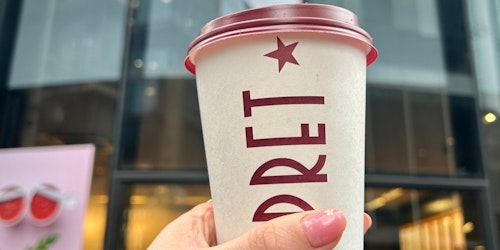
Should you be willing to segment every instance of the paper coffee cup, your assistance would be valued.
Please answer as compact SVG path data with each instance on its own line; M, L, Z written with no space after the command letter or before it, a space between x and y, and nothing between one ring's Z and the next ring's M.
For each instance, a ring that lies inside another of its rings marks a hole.
M213 201L218 242L226 242L248 231L258 223L286 214L315 209L339 208L346 214L347 226L337 249L363 249L363 239L365 109L366 67L376 59L377 54L369 34L359 27L356 15L345 9L329 5L315 4L287 4L248 10L225 16L211 21L202 28L198 37L191 43L185 63L188 70L196 74L196 78L211 191Z

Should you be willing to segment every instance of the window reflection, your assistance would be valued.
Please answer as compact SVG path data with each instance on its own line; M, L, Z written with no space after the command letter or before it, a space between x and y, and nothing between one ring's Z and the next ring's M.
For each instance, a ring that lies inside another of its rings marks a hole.
M29 147L38 146L77 144L90 143L94 144L96 148L89 203L84 226L85 227L83 249L102 249L104 238L105 225L107 208L108 172L111 162L111 158L113 151L113 129L116 110L118 87L115 83L75 84L13 91L10 95L11 100L17 100L8 105L16 116L8 122L12 129L8 131L12 136L11 146Z
M123 1L104 0L66 1L48 1L24 0L23 5L9 80L10 89L72 84L88 81L112 81L120 78L120 74L125 26L126 6Z
M465 223L462 209L456 209L438 215L427 218L416 223L409 223L400 227L399 231L400 249L404 250L419 249L467 249L465 235L473 230L474 230L474 223L470 222Z
M478 213L481 209L477 206L478 202L477 193L449 191L404 189L399 187L392 188L367 188L365 194L366 199L365 208L373 220L373 225L365 237L365 249L442 249L446 250L467 249L478 249L485 244L482 235L482 224ZM130 186L129 207L126 211L126 249L145 249L165 225L196 205L210 199L209 187L205 185L141 185Z
M463 192L455 192L432 190L419 190L396 188L385 189L379 188L367 188L365 209L372 216L373 225L365 237L365 249L443 249L447 250L466 249L479 249L484 246L484 240L481 236L482 225L477 211L481 210L476 205L478 201L475 193Z
M482 164L481 149L479 145L479 137L478 118L476 102L473 98L465 96L448 96L448 104L450 109L451 121L451 128L454 134L447 141L448 145L453 147L455 154L454 160L456 165L456 170L458 175L468 174L469 175L481 175L483 174L480 167Z
M201 168L205 166L205 157L198 102L194 80L170 80L166 81L148 81L142 84L130 85L131 95L124 123L124 167L129 168L137 167L143 169L166 168Z
M471 43L473 54L474 68L478 84L478 98L477 100L480 105L482 123L480 123L482 131L482 137L485 160L488 167L488 176L490 185L490 194L497 231L496 238L500 240L500 199L500 164L500 124L499 119L500 113L500 18L499 12L500 8L500 2L492 0L490 1L469 1L467 14L471 17L469 20L469 24L471 31Z
M409 162L407 126L408 122L405 117L405 112L403 91L395 89L387 89L368 87L367 92L366 151L366 164L367 172L395 172L400 173L409 172Z
M210 200L210 195L208 186L202 185L135 185L130 187L129 207L126 211L127 224L125 226L126 250L139 250L146 249L160 231L170 222L196 205Z
M391 88L368 86L367 93L366 153L366 169L368 173L393 173L417 175L478 176L482 174L481 168L482 164L480 152L476 105L472 97L442 93L417 91L409 89L400 90Z
M304 2L300 0L209 0L201 1L185 0L181 1L177 0L152 0L148 1L142 1L138 8L137 25L144 25L147 30L145 34L144 65L144 74L146 78L166 78L191 77L184 67L184 62L187 48L190 43L197 35L200 29L206 22L223 15L243 10L249 8L259 7L273 4L292 3Z
M448 158L449 151L446 145L446 137L450 134L449 128L445 127L445 120L446 118L441 95L422 93L410 93L408 97L409 105L409 119L411 122L411 128L410 132L412 136L413 142L414 161L409 172L418 173L434 174L447 175L445 174L454 175L455 171L455 166L451 165Z
M144 24L147 28L145 49L144 52L144 76L147 78L170 77L191 77L184 67L184 61L188 45L198 33L200 28L208 21L219 16L221 5L218 1L178 1L153 0L149 1L143 1L138 19L143 19Z
M107 188L103 186L97 187L95 186L103 185L102 180L97 179L93 179L92 188L94 190L98 190L100 191L95 191L91 194L85 220L84 226L83 245L83 249L88 250L103 249L106 216L108 201L108 196L99 190L107 190Z

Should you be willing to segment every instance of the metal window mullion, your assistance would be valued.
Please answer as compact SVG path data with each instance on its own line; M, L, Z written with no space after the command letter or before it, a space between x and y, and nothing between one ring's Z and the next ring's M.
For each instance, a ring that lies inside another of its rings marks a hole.
M121 184L122 183L142 183L149 184L154 183L183 184L208 184L208 174L206 170L200 169L195 169L191 170L187 169L175 169L173 170L150 170L146 171L128 170L120 170L115 173L115 178L119 180Z
M125 27L124 44L121 73L121 78L119 82L119 93L117 103L117 110L114 124L113 153L109 173L109 182L108 201L105 232L104 245L104 249L109 250L122 249L118 247L124 244L124 238L121 232L122 226L123 213L126 203L126 198L125 187L119 178L116 178L121 162L121 152L122 134L123 130L122 126L124 118L126 97L127 91L128 72L130 52L131 37L133 25L133 21L134 9L129 1L126 2L127 6L127 11L125 23Z
M7 86L10 70L12 66L12 62L17 34L19 27L24 0L0 0L0 147L11 147L19 145L14 142L18 133L17 130L20 127L21 119L12 119L16 117L15 111L19 110L18 98L13 97ZM16 132L12 131L16 128Z
M439 177L417 176L388 175L380 174L367 174L365 177L365 181L366 187L400 187L410 189L430 189L451 190L479 191L488 186L488 181L484 179L474 178L461 178Z
M486 244L486 249L499 249L499 244L498 233L495 222L495 219L492 206L491 205L490 197L492 197L490 193L490 188L488 184L481 190L480 197L480 213L482 214L481 219L481 228L485 238Z
M492 54L483 51L491 41L486 40L490 34L482 34L482 40L473 36L478 36L480 31L486 30L484 26L480 26L477 24L484 22L491 28L487 32L494 32L494 25L491 25L491 14L487 11L493 6L498 7L495 2L487 0L483 1L464 0L466 10L464 15L466 19L466 23L468 30L469 49L472 53L471 59L472 63L472 71L475 83L474 101L475 101L476 120L478 129L478 137L480 150L482 177L486 180L492 181L489 168L490 164L487 158L487 153L485 142L485 133L481 123L481 103L485 104L481 94L481 85L490 83L495 84L495 79L497 85L500 85L500 78L498 78L498 71L496 75L489 75L480 67L478 54L485 55L490 64L499 62L492 55L495 51L488 51ZM486 185L482 190L480 194L481 206L482 229L486 240L486 249L500 249L500 239L497 238L500 233L495 221L494 210L491 199L493 199L491 185ZM496 15L499 15L500 8L495 8ZM483 74L487 76L478 76Z
M455 140L453 132L452 125L450 110L449 100L449 96L446 92L440 95L441 99L441 104L443 117L444 135L443 139L445 143L447 161L448 169L448 175L452 176L456 175L457 169L456 159L455 152Z
M408 170L409 174L415 174L417 171L417 165L416 150L414 137L413 116L411 106L410 94L408 89L404 88L402 90L404 117L405 125L407 154L408 160Z

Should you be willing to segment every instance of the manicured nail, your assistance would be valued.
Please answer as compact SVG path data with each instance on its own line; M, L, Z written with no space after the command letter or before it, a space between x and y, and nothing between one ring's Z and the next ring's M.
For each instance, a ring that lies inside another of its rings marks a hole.
M367 214L365 212L364 217L364 231L365 235L366 233L371 226L372 225L372 221L371 217Z
M311 246L315 248L323 246L327 244L335 241L339 239L343 232L346 226L346 220L343 212L337 209L326 209L326 210L315 213L307 216L302 219L302 224L304 232Z

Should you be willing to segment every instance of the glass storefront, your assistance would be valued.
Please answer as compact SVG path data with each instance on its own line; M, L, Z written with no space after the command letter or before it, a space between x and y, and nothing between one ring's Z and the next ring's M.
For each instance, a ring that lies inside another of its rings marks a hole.
M395 188L367 188L365 210L372 216L374 223L373 229L366 234L365 243L365 249L477 249L485 245L484 232L482 232L480 214L476 213L479 209L478 193L421 189L405 189L397 187Z
M0 6L12 11L0 11L0 56L0 109L0 146L4 148L89 143L97 146L91 190L84 231L84 249L145 249L163 226L195 205L210 198L195 78L186 71L183 63L188 45L207 21L228 13L269 4L300 1L214 0L206 1L182 0L78 0L70 1L0 0ZM372 35L381 57L367 70L366 165L365 210L372 216L374 224L365 237L365 249L494 249L498 246L500 218L500 96L500 2L496 0L475 1L419 0L326 0L309 2L331 4L348 8L358 15L362 27Z
M122 140L123 152L121 161L124 163L119 167L126 169L152 169L199 168L205 166L204 150L195 79L152 79L129 84L127 88L130 103L124 110Z
M125 228L125 239L127 249L146 249L155 237L163 228L167 224L171 221L196 205L210 200L210 194L208 185L164 184L137 184L129 187L128 206L123 211L123 225Z

